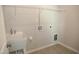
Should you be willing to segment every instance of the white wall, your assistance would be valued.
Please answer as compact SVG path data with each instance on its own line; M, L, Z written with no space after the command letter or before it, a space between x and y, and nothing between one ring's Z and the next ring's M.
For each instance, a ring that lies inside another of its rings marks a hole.
M2 6L0 6L0 53L7 53L7 49L6 51L7 47L6 49L6 42L7 44L6 39L5 29L4 20L3 13Z
M31 46L27 48L35 48L45 45L49 44L53 41L51 40L44 39L47 37L45 36L44 38L45 33L41 32L43 31L40 32L37 30L38 24L39 23L38 18L39 14L38 16L39 12L39 10L37 9L33 9L37 7L36 5L36 7L32 6L30 7L32 7L32 11L34 11L34 13L27 9L27 11L28 11L32 12L30 14L32 13L31 17L37 21L32 23L34 24L28 25L26 24L25 20L23 20L24 22L19 21L20 18L20 20L24 19L24 15L22 18L20 17L21 15L22 17L21 12L23 13L24 10L24 14L29 12L25 12L25 8L23 11L20 10L22 10L19 5L19 9L20 9L19 11L17 7L17 9L18 13L17 14L19 13L19 16L16 16L19 17L17 22L15 19L15 9L14 8L10 6L10 8L5 7L4 10L6 20L5 18L5 21L7 22L5 22L7 26L6 27L7 33L9 33L11 26L14 30L15 29L18 31L24 31L22 32L26 33L27 36L33 36L33 40L30 45ZM57 13L61 16L59 16L60 18L56 21L58 22L53 25L58 24L58 28L57 26L58 30L57 28L58 32L57 33L59 34L59 38L57 39L61 39L60 42L62 42L62 43L71 47L79 51L79 45L78 47L79 43L79 25L78 27L79 23L79 15L78 17L79 13L78 14L79 7L77 6L59 6L60 9L64 11L60 12ZM47 27L48 25L48 28L51 22L46 22L44 17L40 18L42 19L41 22L41 23L44 27L45 30L46 26L43 25L47 23L48 23ZM45 16L46 17L47 18L46 19L50 17L52 16L47 17L46 16L49 15L46 13L51 13L52 15L51 11L45 11L47 10L43 11L42 12L42 16ZM57 7L55 6L52 7L52 5L50 8L49 6L49 10L51 7L54 9L58 10L57 9ZM20 6L24 8L25 7L27 6ZM45 9L45 6L41 7L43 8L44 7ZM52 11L57 12L55 10ZM55 30L54 33L56 33ZM50 34L49 31L48 33ZM43 14L45 13L45 15ZM33 18L32 16L33 14ZM31 19L30 17L29 19ZM26 17L25 18L26 20Z
M12 28L13 30L20 31L24 32L27 38L28 36L28 39L30 35L31 36L33 37L33 40L28 42L28 48L32 49L47 45L54 43L55 43L53 38L54 34L58 34L59 36L58 29L57 25L58 26L59 19L58 15L59 17L60 13L60 12L56 10L58 10L56 6L41 6L43 7L39 6L38 7L36 6L16 6L16 8L15 10L15 6L4 6L5 21L6 25L6 32L9 33L10 33L10 29ZM38 30L39 20L39 8L37 7L46 8L48 7L49 10L44 9L41 9L40 12L40 24L43 28L42 27L42 31L40 31ZM52 28L50 30L50 26L51 24ZM49 9L54 9L52 10ZM16 20L15 18L16 15Z
M63 29L64 27L63 37L61 41L62 43L74 49L79 51L79 6L61 6L62 9L64 9L64 14L63 12L64 17L63 15L64 19L63 17L64 22L64 26Z

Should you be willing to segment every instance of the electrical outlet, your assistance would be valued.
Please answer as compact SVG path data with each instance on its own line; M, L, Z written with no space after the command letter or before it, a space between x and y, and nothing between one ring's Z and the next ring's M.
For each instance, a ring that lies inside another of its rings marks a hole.
M54 39L56 42L58 35L57 34L54 34Z

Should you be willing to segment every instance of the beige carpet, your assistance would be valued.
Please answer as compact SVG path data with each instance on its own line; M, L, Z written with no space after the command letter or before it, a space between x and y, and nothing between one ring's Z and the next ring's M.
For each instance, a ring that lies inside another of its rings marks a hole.
M63 46L59 44L56 45L43 49L40 50L32 53L30 54L76 54L76 53Z

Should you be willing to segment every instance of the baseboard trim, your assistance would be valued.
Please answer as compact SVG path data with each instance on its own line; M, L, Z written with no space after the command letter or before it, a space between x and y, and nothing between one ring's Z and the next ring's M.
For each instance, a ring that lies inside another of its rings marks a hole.
M52 43L48 45L47 45L34 49L30 51L27 51L26 54L32 53L33 52L38 51L45 48L58 44L56 43Z
M75 52L79 54L79 51L67 45L62 43L63 42L55 42L57 43L52 43L48 45L43 46L32 50L25 52L25 54L28 54L33 52L38 51L45 48L58 44L59 44Z
M63 42L58 42L58 44L59 44L75 52L79 54L79 51L67 45L62 43Z

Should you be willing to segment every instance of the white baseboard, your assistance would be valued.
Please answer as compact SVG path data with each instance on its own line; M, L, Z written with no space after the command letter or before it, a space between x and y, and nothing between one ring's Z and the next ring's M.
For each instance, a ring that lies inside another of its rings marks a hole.
M79 54L79 51L69 46L64 44L61 42L55 42L57 43L52 43L48 45L43 46L32 50L26 52L25 50L25 54L28 54L33 52L38 51L45 48L58 44L59 44L75 52Z
M60 44L65 47L79 54L79 51L67 45L62 43L63 42L58 42L58 44Z
M51 44L40 47L32 50L31 51L27 51L26 54L32 53L33 52L38 51L45 48L49 47L53 45L56 45L58 43L51 43Z

